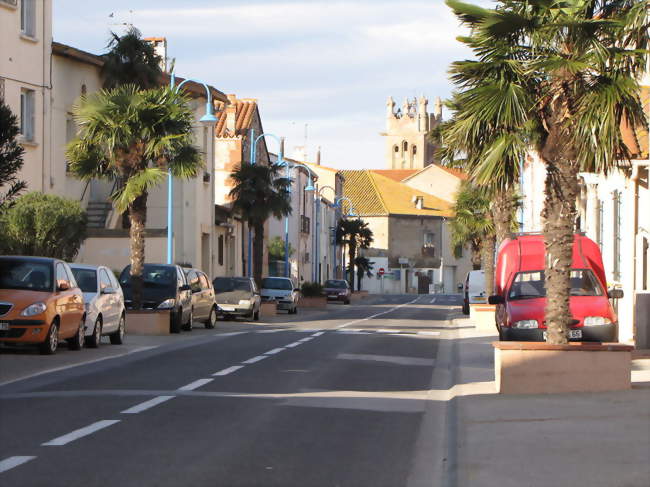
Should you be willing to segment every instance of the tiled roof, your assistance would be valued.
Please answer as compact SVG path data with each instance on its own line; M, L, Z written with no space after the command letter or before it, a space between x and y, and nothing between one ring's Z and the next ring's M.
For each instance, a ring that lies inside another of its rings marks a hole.
M229 105L227 106L218 113L218 121L215 128L215 137L233 137L246 135L250 129L257 107L257 100L253 99L235 99L233 95L229 95ZM234 131L228 130L226 120L227 122L228 113L234 109L235 121Z
M344 186L344 195L351 199L360 216L405 215L422 216L438 216L453 217L452 204L425 192L414 189L402 183L371 170L342 170L345 179ZM415 206L414 199L417 195L423 197L423 208L419 209Z
M457 177L462 180L466 180L468 179L468 175L466 173L459 169L446 167L441 165L436 165L436 166L445 171Z
M376 169L378 170L371 170L376 173L389 178L395 181L402 181L407 178L419 172L419 169Z
M621 129L623 140L629 151L633 159L649 159L648 136L648 130L644 127L632 127L625 119L621 125ZM650 87L645 86L641 88L641 98L646 114L650 113Z

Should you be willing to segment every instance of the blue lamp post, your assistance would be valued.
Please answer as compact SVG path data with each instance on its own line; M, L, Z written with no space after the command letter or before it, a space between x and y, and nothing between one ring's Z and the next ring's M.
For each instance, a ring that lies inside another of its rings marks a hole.
M168 170L168 178L167 229L167 264L173 264L173 176L171 166ZM178 92L184 84L190 81L203 85L206 91L207 101L206 103L205 114L199 121L210 126L216 124L217 120L214 113L214 109L212 102L210 90L204 82L197 80L188 78L183 81L177 86L175 86L175 76L172 72L170 79L170 87Z
M286 177L291 180L291 170L300 167L306 169L308 174L308 183L304 190L309 192L316 191L313 182L313 172L308 166L298 163L291 163L288 161L282 160L277 163L286 167ZM284 276L289 278L289 217L285 216L285 253ZM291 183L289 186L289 194L291 194Z
M256 137L255 136L255 130L251 128L250 133L251 146L250 153L250 160L252 165L256 165L257 151L257 145L260 139L267 137L271 137L277 141L279 145L278 158L278 164L282 164L283 158L283 142L281 138L273 134L267 133L269 134L263 133ZM250 227L248 230L248 252L247 273L248 277L252 277L252 233Z

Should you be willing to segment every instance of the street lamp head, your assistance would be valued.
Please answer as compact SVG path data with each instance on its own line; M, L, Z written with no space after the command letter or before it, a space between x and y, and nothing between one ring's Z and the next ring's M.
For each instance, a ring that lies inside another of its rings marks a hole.
M304 190L308 192L312 192L315 191L315 187L313 186L313 182L310 180Z
M218 119L215 117L214 110L213 106L211 102L207 102L206 105L206 111L205 116L201 117L200 122L201 122L208 125L212 125L217 123Z

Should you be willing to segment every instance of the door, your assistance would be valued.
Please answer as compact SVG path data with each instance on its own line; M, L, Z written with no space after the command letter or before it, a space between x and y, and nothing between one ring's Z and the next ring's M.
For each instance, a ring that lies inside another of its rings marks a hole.
M430 280L427 274L419 274L418 277L418 294L429 294L429 288Z
M61 338L69 338L74 335L79 326L83 311L83 302L79 295L80 293L78 288L72 288L73 281L67 271L64 264L59 262L57 263L55 272L57 289L62 285L67 285L68 289L59 291L57 290L56 305L57 313L60 318L60 323L59 334ZM79 305L82 309L81 314L79 311Z
M113 288L112 283L105 269L100 268L98 273L99 283L99 290L100 294L98 297L103 318L103 331L108 333L117 329L120 311L117 296L117 290L113 289L114 293L108 294L102 294L102 290Z
M199 273L199 280L201 288L202 302L202 316L207 319L214 305L215 301L215 296L214 291L206 275L202 273Z

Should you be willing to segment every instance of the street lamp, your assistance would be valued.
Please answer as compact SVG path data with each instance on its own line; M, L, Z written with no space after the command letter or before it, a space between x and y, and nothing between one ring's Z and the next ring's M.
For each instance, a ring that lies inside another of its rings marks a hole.
M300 167L306 169L308 174L308 183L304 190L308 192L316 191L313 182L313 172L309 167L304 164L298 163L294 163L284 160L279 160L278 164L282 166L286 166L286 175L287 179L291 180L291 170ZM284 273L285 277L289 277L289 217L285 216L285 256ZM289 189L289 194L291 194L291 182L290 180Z
M268 136L273 138L279 143L278 160L279 165L283 159L283 148L284 144L282 139L273 134L267 133L260 134L256 139L255 134L255 130L251 128L250 133L251 146L250 159L252 165L256 165L257 151L257 145L259 140ZM252 233L250 228L248 228L248 267L247 271L248 277L252 277Z
M167 213L167 264L172 264L173 258L173 176L171 166L168 169L168 190ZM214 113L214 109L212 102L210 90L204 82L197 80L188 78L183 81L177 86L175 86L175 76L173 72L170 77L170 87L178 92L184 84L191 81L203 85L206 91L207 99L205 110L205 115L198 121L212 127L218 121Z

